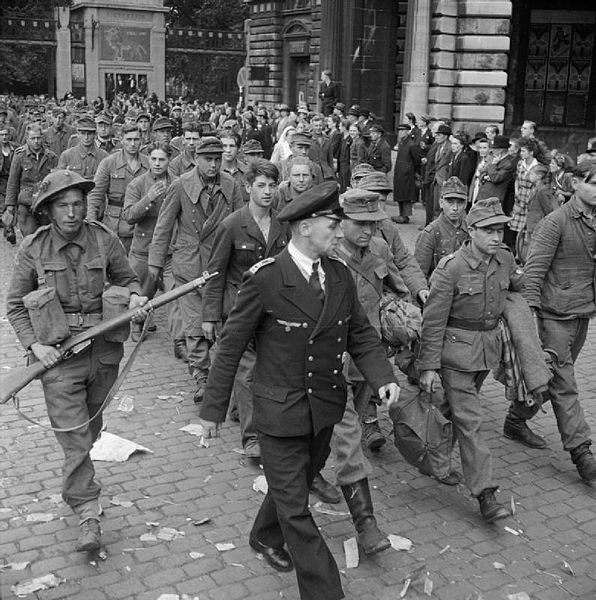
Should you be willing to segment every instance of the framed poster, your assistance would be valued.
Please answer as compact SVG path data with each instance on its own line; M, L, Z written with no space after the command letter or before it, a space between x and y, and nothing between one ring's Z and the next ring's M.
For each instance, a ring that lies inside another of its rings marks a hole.
M133 62L146 63L150 62L150 48L151 28L122 27L117 25L99 25L100 52L100 60L104 61L121 62Z

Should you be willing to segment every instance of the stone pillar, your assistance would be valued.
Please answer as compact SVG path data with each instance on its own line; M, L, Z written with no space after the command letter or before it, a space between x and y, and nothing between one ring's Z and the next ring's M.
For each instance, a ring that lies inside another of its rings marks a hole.
M56 98L62 98L66 92L71 91L72 87L71 58L71 40L69 24L70 22L70 7L57 7L55 10L55 18L57 25L56 38L57 36L56 57Z
M406 25L407 27L405 47L404 72L400 111L400 122L404 122L406 112L412 112L419 115L428 111L430 40L431 14L431 0L409 0L408 4Z
M153 80L148 91L155 91L160 99L165 99L166 95L165 86L166 72L165 74L166 51L166 39L165 16L164 12L154 12L151 39L151 61L153 68L152 74L148 74Z

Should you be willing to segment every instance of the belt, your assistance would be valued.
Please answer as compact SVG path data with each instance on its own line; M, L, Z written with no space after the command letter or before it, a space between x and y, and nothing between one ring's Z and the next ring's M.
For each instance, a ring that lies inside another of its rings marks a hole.
M123 207L124 203L124 200L116 200L110 199L107 204L109 205L107 206L122 207Z
M499 319L497 318L474 320L451 318L448 321L447 326L466 330L477 331L487 331L492 330L498 326Z
M78 328L88 328L97 325L102 322L102 313L66 313L66 316L69 327Z

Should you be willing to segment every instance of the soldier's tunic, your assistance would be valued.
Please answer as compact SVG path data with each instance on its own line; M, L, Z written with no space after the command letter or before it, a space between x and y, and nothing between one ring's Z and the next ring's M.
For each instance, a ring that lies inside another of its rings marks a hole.
M80 143L75 146L64 151L59 157L57 169L67 169L76 172L86 179L93 180L99 165L102 160L108 156L107 152L99 148L94 144L88 149Z
M441 259L458 250L469 237L466 224L464 219L460 219L457 224L453 224L442 211L438 218L433 221L420 232L416 240L414 255L424 275L429 277Z
M58 156L68 148L68 144L71 136L76 135L76 129L70 125L64 124L60 129L56 129L56 127L52 126L44 131L42 135L42 139L43 145Z
M196 162L193 157L189 157L186 152L182 152L172 160L169 165L169 169L173 176L177 177L192 170L196 166Z
M16 150L11 164L7 186L5 207L11 206L16 207L17 215L17 223L23 235L26 236L34 232L40 224L38 220L31 212L31 207L33 200L33 195L37 190L38 184L56 167L58 158L54 152L43 148L37 153L33 152L26 144Z
M36 340L27 309L23 305L23 296L39 287L36 259L40 261L46 285L55 287L61 304L68 318L73 335L102 321L102 294L105 282L128 287L131 292L140 294L139 280L129 265L124 250L117 237L100 224L84 222L77 236L72 240L66 240L54 225L41 227L36 233L25 238L19 250L7 298L7 316L23 346L28 349ZM48 413L52 427L67 428L82 424L97 413L118 373L118 366L123 354L123 344L107 341L104 336L98 336L90 346L43 374L41 378ZM99 414L90 424L71 432L55 432L56 437L64 452L62 497L73 509L99 497L100 489L89 453L102 427L102 418Z
M354 282L347 268L341 262L322 257L320 265L324 273L325 302L321 302L313 292L305 275L290 252L291 246L275 257L258 263L245 275L237 300L219 339L219 349L211 370L200 414L202 419L221 423L225 418L238 362L247 344L254 336L257 356L254 378L254 424L258 432L263 465L269 488L250 533L260 542L278 549L286 542L295 566L301 600L338 600L344 597L336 563L316 526L308 507L308 491L314 477L324 464L329 452L329 441L334 424L341 420L346 405L346 385L342 373L342 354L348 351L374 389L396 380L377 337L358 301Z
M102 220L107 227L116 233L128 252L132 239L134 226L127 223L122 215L126 190L131 181L149 170L149 161L145 155L138 154L138 167L133 173L129 167L123 150L118 150L101 161L94 178L95 188L89 192L87 200L88 204L87 218L91 220Z
M431 278L430 294L424 309L419 358L417 364L420 370L440 370L446 401L441 407L442 412L453 421L460 450L464 478L473 495L477 497L484 489L496 487L492 477L492 461L489 449L480 438L482 419L479 391L489 371L499 366L502 353L502 340L498 323L503 311L507 290L521 291L523 272L516 266L512 253L500 248L487 264L472 253L470 242L466 242L458 251L440 261Z

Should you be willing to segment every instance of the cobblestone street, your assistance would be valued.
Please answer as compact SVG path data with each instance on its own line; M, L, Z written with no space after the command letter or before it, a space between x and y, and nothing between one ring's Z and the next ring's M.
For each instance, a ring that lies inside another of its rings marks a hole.
M108 431L148 448L152 452L134 454L125 462L95 462L105 513L102 524L108 559L92 563L86 554L73 551L78 531L75 515L59 500L62 454L52 433L21 419L10 402L0 406L0 600L15 598L10 586L51 573L64 581L58 587L27 596L42 599L76 598L84 600L132 599L155 600L162 594L185 594L205 600L266 600L298 598L295 574L274 572L248 545L248 532L263 496L252 485L262 471L242 455L237 423L227 422L209 448L200 447L199 438L179 429L198 420L198 411L192 400L194 386L183 362L175 360L162 313L158 315L158 332L150 334L118 395L135 399L132 412L118 411L118 399L109 406L105 419ZM322 507L337 514L324 514L312 509L339 566L347 599L380 600L435 598L441 600L556 600L596 598L596 490L583 483L562 446L550 406L533 421L532 427L548 441L547 450L532 450L501 436L507 404L502 386L490 378L484 386L485 415L484 434L493 453L495 476L500 485L499 501L516 507L514 516L489 527L481 521L477 503L462 484L452 489L424 476L407 464L390 441L378 453L368 455L374 468L371 483L377 518L383 531L411 539L411 551L389 550L372 558L361 556L359 567L347 569L342 543L355 535L345 503ZM6 319L5 298L16 250L0 241L0 376L23 364L23 351ZM596 371L594 367L596 329L593 325L577 365L577 377L588 421L596 432ZM44 424L48 423L39 382L34 382L19 394L23 412ZM416 206L414 222L403 227L405 241L411 249L423 217L422 209ZM170 541L158 536L141 539L144 534L157 534L164 527L183 533ZM384 409L381 425L389 439L391 423ZM329 462L324 473L333 478ZM406 592L405 580L413 580Z

